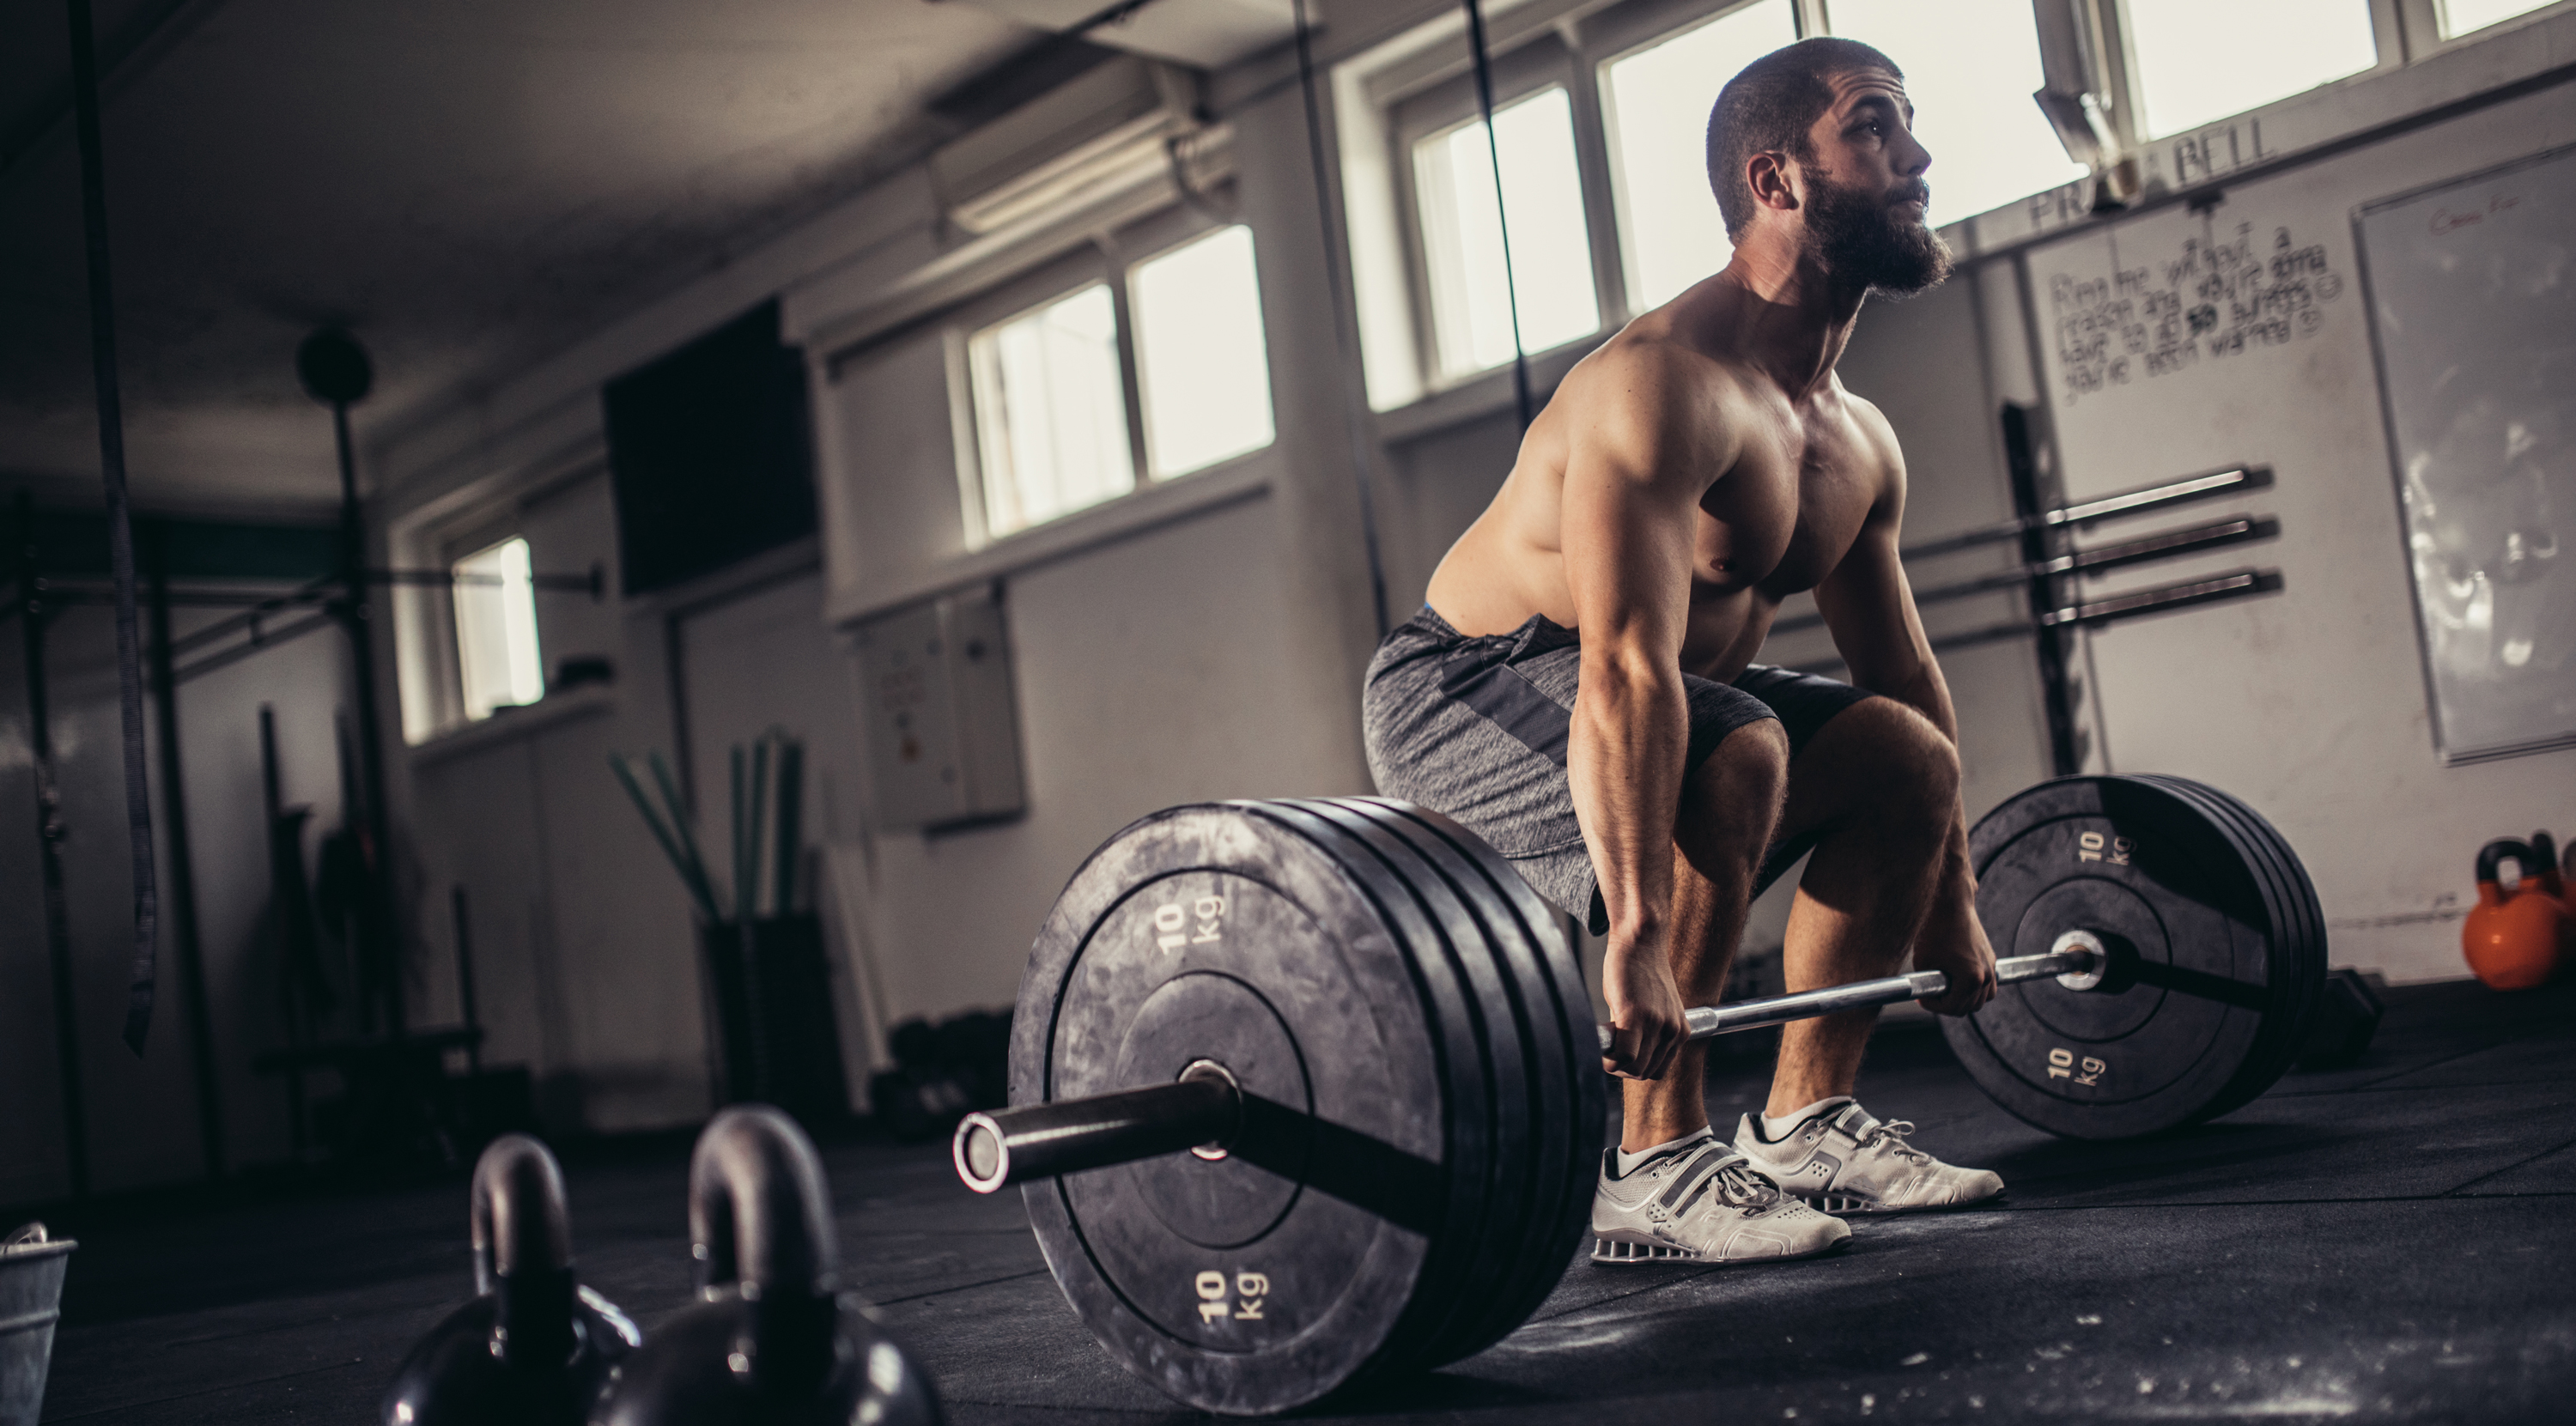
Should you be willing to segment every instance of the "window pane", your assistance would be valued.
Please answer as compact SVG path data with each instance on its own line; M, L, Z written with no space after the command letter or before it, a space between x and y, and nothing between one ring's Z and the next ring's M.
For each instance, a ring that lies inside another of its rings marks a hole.
M2143 114L2150 138L2181 132L2285 98L2372 67L2378 61L2369 0L2129 0L2121 15L2139 76Z
M2086 168L2071 160L2031 95L2045 83L2030 0L1944 0L1936 6L1917 0L1832 0L1829 14L1834 34L1873 45L1902 69L1909 98L1916 108L1915 132L1934 159L1928 173L1935 224L1959 221L2085 176Z
M1106 284L1096 284L975 335L968 346L988 533L999 537L1129 491L1134 483L1112 297Z
M1251 229L1241 225L1224 228L1138 266L1133 274L1131 300L1151 474L1158 479L1179 475L1270 444L1275 433Z
M1706 129L1718 92L1748 62L1797 39L1792 0L1766 0L1613 60L1603 67L1601 82L1630 309L1642 313L1723 267L1732 252L1706 171Z
M453 563L453 593L463 700L468 719L487 718L495 708L535 702L545 695L533 594L529 546L524 538L513 538Z
M2511 18L2545 8L2556 0L2440 0L2442 33L2447 38L2465 34Z
M1532 354L1592 333L1600 324L1567 92L1552 86L1497 110L1495 151L1489 154L1482 120L1424 139L1415 145L1414 164L1441 368L1451 375L1498 366L1514 356L1510 294L1518 296L1522 344ZM1511 273L1508 293L1503 272L1502 206L1496 200L1493 167L1498 156L1510 223Z

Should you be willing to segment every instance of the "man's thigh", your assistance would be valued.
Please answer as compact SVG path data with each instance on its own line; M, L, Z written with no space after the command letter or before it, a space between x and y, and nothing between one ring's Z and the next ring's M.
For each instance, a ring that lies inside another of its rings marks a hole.
M1779 718L1790 740L1789 806L1756 878L1754 894L1758 896L1811 850L1834 821L1830 812L1819 816L1819 784L1843 785L1830 743L1813 758L1806 756L1820 733L1842 713L1876 699L1891 708L1900 706L1840 681L1771 666L1752 665L1732 685L1760 700Z
M1593 864L1576 815L1566 768L1572 710L1579 692L1580 651L1571 632L1536 618L1511 635L1465 638L1425 612L1393 634L1371 671L1363 712L1372 772L1384 794L1424 803L1460 821L1500 851L1544 898L1601 932L1607 925ZM1776 715L1759 697L1730 685L1684 676L1690 723L1687 772L1696 768L1734 728Z

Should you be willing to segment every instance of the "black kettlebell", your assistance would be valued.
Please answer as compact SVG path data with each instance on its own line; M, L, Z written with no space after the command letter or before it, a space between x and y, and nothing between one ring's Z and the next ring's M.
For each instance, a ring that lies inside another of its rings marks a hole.
M689 1216L703 1299L655 1330L653 1341L620 1364L594 1426L734 1426L805 1425L934 1426L943 1419L932 1386L904 1350L886 1335L865 1306L837 1292L835 1236L819 1159L807 1137L786 1115L767 1105L741 1105L720 1112L700 1137L691 1162Z
M471 1188L470 1215L477 1297L445 1317L405 1358L383 1400L382 1419L390 1426L443 1426L482 1423L575 1426L584 1421L617 1362L641 1342L636 1327L611 1303L575 1281L563 1181L557 1161L540 1141L513 1133L494 1141L478 1159Z

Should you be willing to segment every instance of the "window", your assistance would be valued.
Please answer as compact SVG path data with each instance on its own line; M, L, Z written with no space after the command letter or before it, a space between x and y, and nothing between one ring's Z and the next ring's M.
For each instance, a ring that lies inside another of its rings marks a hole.
M2460 36L2546 7L2556 0L2439 0L2441 33L2446 38Z
M2121 14L2135 68L2145 134L2156 138L2192 129L2375 67L2378 57L2369 0L2129 0Z
M1706 172L1705 127L1719 92L1749 63L1805 36L1832 35L1876 46L1902 67L1926 148L1936 225L1993 214L2018 233L2009 211L2031 197L2087 178L2033 94L2076 87L2100 105L2113 154L2148 157L2149 142L2205 127L2357 75L2387 71L2520 17L2576 13L2576 0L2039 0L1529 0L1503 8L1488 68L1497 109L1491 146L1477 114L1476 68L1460 26L1445 18L1388 40L1337 68L1346 206L1370 401L1381 410L1490 370L1513 356L1511 297L1518 297L1522 347L1532 355L1601 333L1723 269L1732 252ZM2030 224L2066 204L2031 205ZM1969 237L1980 244L2005 236L1992 228Z
M1271 444L1275 434L1252 234L1248 226L1228 226L1136 266L1131 287L1150 472L1155 479L1168 479Z
M987 530L998 537L1125 493L1135 484L1113 304L1108 286L1095 283L972 336L969 351Z
M1512 302L1517 297L1521 347L1534 353L1592 333L1601 325L1567 90L1552 86L1496 109L1492 150L1481 118L1432 135L1414 144L1413 164L1437 351L1444 376L1477 372L1510 361L1515 353ZM1508 215L1511 272L1507 289L1504 271L1504 220ZM1499 203L1494 180L1497 163L1503 179Z
M1831 0L1832 32L1879 48L1903 70L1908 96L1916 108L1915 133L1931 154L1932 223L1956 222L2086 176L2085 166L2071 161L2031 94L2045 83L2031 0L1945 0L1934 6L1918 0ZM2363 37L2369 39L2368 16L2363 12ZM2204 49L2213 47L2205 32L2199 41Z
M1706 127L1716 94L1745 64L1798 38L1791 0L1764 0L1611 61L1602 67L1602 93L1629 306L1638 313L1659 305L1724 266L1732 252L1706 169Z
M1027 278L1009 315L972 331L966 345L968 392L975 433L983 539L1004 537L1129 493L1145 480L1170 480L1271 445L1275 435L1253 236L1239 223L1210 228L1186 215L1164 214ZM1028 296L1053 292L1032 306Z
M470 721L484 719L497 708L535 702L545 695L533 592L529 544L516 536L454 562L451 568L459 667L465 714Z

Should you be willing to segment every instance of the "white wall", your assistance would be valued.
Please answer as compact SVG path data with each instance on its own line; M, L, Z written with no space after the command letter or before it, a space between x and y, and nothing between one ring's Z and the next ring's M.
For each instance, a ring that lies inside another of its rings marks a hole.
M540 641L550 675L565 655L607 655L616 667L616 681L478 725L457 739L391 754L407 790L421 879L415 926L422 941L423 1023L460 1020L449 891L460 884L469 892L479 1019L486 1029L485 1064L526 1063L540 1083L540 1110L551 1130L607 1130L674 1124L704 1113L710 1101L695 945L686 895L607 765L609 751L673 750L660 617L651 609L592 602L580 594L539 594ZM604 473L557 485L519 513L535 569L579 571L603 563L616 589L615 525Z
M2092 635L2109 765L2120 771L2163 771L2203 779L2232 790L2270 818L2296 847L2319 886L2336 963L2381 967L2398 980L2461 974L2457 922L2471 898L2470 859L2485 839L2563 826L2576 797L2576 752L2563 750L2462 767L2443 767L2433 745L2394 484L2355 261L2352 214L2360 204L2576 140L2576 105L2562 86L2228 191L2212 211L2167 208L2038 248L2029 259L2041 331L2093 309L2073 283L2143 272L2135 288L2168 292L2187 243L2251 241L2256 259L2320 244L2335 282L2286 342L2220 356L2206 335L2171 374L2150 374L2139 357L2128 380L2078 391L2086 367L2046 341L2048 389L2069 489L2077 498L2243 461L2272 464L2279 483L2227 508L2277 514L2284 530L2276 543L2166 564L2098 584L2103 593L2253 562L2283 570L2282 594L2119 624Z

